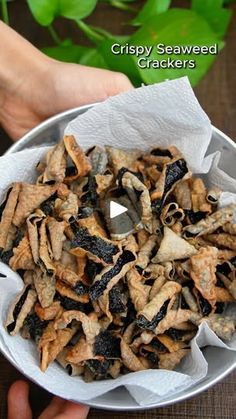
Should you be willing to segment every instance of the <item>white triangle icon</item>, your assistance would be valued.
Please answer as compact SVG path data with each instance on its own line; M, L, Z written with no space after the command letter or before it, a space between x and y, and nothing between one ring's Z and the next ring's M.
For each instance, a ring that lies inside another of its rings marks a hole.
M121 214L126 212L128 209L122 205L114 201L110 201L110 218L112 218L116 217Z

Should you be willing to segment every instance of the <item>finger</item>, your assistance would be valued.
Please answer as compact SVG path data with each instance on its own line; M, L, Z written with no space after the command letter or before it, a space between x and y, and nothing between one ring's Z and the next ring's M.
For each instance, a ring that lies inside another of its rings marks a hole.
M59 397L55 396L52 400L48 406L42 413L39 417L38 419L50 419L54 418L63 411L64 411L64 407L66 403L67 402Z
M24 381L19 380L19 381L14 382L11 386L8 392L8 419L32 419L32 412L30 407L28 398L29 394L29 384Z
M65 403L63 411L59 414L57 415L55 419L86 419L89 412L89 407L75 403L67 401Z

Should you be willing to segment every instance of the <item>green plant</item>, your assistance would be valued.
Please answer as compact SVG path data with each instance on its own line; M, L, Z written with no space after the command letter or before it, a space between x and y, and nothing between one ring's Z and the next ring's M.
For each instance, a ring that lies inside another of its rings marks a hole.
M121 71L127 74L134 84L138 86L143 82L148 84L187 75L194 87L207 71L217 56L211 55L189 55L188 57L172 54L171 59L194 59L196 63L195 68L169 68L165 69L147 68L140 68L136 55L115 55L110 51L113 43L136 45L156 46L157 42L167 45L188 45L209 46L217 44L219 51L224 47L224 39L233 11L227 6L236 0L189 0L189 8L171 8L171 0L146 0L141 10L137 8L137 2L133 0L27 0L28 5L35 20L41 25L47 27L50 32L55 45L51 47L46 47L42 50L50 56L62 61L80 63L86 65ZM107 32L104 28L94 27L84 21L95 9L99 1L105 2L109 5L124 10L124 22L126 18L125 14L127 10L133 13L133 20L127 24L134 26L134 34L121 37ZM61 40L53 27L54 21L59 17L72 20L77 24L79 30L83 32L91 42L91 47L75 44L69 38ZM2 18L9 23L6 0L0 0L2 4ZM168 54L159 57L154 47L149 60L168 59Z

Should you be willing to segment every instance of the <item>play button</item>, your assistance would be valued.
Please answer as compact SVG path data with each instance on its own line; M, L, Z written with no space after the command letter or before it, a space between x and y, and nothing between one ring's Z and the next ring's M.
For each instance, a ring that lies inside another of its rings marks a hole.
M124 206L116 202L111 200L110 203L110 218L112 219L128 211L128 209Z

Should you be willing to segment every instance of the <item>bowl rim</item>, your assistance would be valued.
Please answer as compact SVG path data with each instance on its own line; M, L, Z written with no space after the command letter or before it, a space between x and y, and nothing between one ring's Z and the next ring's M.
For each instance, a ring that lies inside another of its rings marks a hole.
M94 408L106 410L121 411L139 411L152 409L160 407L165 407L188 399L197 395L210 388L226 377L228 375L236 368L236 360L234 363L210 382L204 383L204 380L198 390L193 387L188 390L188 394L180 394L175 396L173 395L171 400L162 401L144 406L137 405L135 406L115 406L113 407L102 402L94 400L80 402L83 404ZM4 154L5 155L11 154L17 152L19 143L22 145L27 144L28 140L42 132L53 124L68 116L75 115L81 111L85 112L95 106L99 105L99 102L98 102L69 109L50 117L32 129L11 146ZM213 132L222 138L236 150L236 143L227 135L213 125L212 126ZM39 384L30 377L15 364L14 360L9 358L8 354L2 351L3 355L7 358L10 363L29 379L39 385Z

